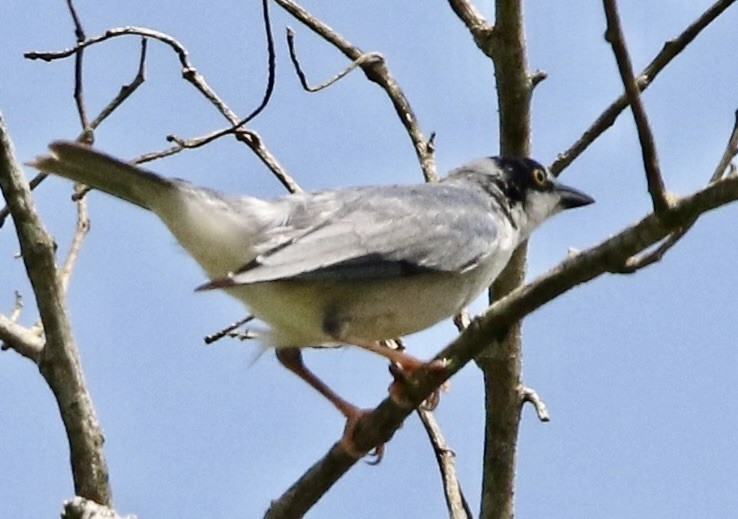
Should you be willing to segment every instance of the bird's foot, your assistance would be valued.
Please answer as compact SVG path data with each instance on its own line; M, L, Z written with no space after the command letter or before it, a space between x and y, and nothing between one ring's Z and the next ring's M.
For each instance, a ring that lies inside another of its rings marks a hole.
M390 365L390 371L394 378L394 382L390 385L388 389L390 396L394 402L401 406L406 408L415 407L411 399L408 395L409 380L409 376L417 370L421 369L433 372L442 372L446 367L446 363L442 360L433 360L429 362L423 362L411 357L407 357L413 361L400 364L394 363ZM422 402L421 405L425 410L434 410L440 401L440 394L447 389L448 384L444 383Z
M344 450L351 456L357 459L367 456L368 458L367 463L371 465L376 465L380 463L383 457L385 448L385 444L380 444L368 452L358 449L353 439L354 433L357 425L361 418L371 413L374 410L368 409L361 409L356 406L351 409L346 409L344 413L347 419L343 435L339 443Z

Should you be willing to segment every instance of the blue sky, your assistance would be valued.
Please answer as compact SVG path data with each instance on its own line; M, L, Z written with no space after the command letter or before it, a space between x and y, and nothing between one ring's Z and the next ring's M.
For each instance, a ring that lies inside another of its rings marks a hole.
M738 426L738 363L736 306L738 250L737 208L732 205L705 216L662 262L633 276L604 276L561 297L527 318L524 328L524 379L548 403L553 421L541 425L530 408L523 411L516 496L518 517L726 517L738 509L738 457L734 432ZM192 293L204 276L152 215L95 192L89 198L92 224L68 292L72 322L92 396L103 428L116 508L143 517L256 517L340 437L344 420L318 395L278 364L270 352L257 359L257 345L226 340L206 347L201 338L244 315L241 305L223 295ZM282 36L286 24L296 28L298 49L309 78L318 83L345 66L344 58L274 6L273 19L278 38L278 76L274 99L252 126L306 190L372 183L417 182L422 178L410 144L385 95L358 72L317 95L302 92L291 69ZM312 2L303 5L366 51L380 51L413 105L425 135L435 130L439 172L476 157L497 153L497 121L492 69L445 2ZM723 150L738 106L736 58L738 10L733 6L668 67L644 96L668 188L685 195L706 183ZM529 65L549 72L533 99L533 155L545 164L570 145L622 88L610 49L602 37L605 24L600 2L527 2ZM260 101L266 77L266 56L258 2L125 2L80 0L77 6L89 36L123 24L145 26L173 34L189 49L192 62L233 109L244 115ZM55 138L74 138L79 131L72 95L73 61L28 62L22 52L70 47L75 37L64 2L5 0L0 25L4 38L0 59L0 105L21 160L29 160ZM66 440L53 398L32 363L11 352L0 354L0 471L0 517L51 517L73 493ZM649 204L632 117L627 113L564 174L564 181L594 195L598 204L559 216L535 233L530 245L529 276L543 272L564 258L568 247L590 247L645 214ZM311 517L445 517L445 508L432 452L415 416L393 438L380 466L357 465L312 511ZM166 147L165 135L196 136L224 126L217 114L180 76L177 61L168 49L151 41L146 84L95 134L98 147L125 158ZM247 148L227 139L153 164L152 169L227 191L275 198L284 191ZM455 377L436 414L455 453L462 486L475 511L479 502L483 419L481 373L470 365ZM710 4L706 1L630 2L620 2L624 28L636 70ZM306 351L307 363L348 399L368 408L384 398L389 380L385 362L363 351ZM90 49L85 67L88 108L92 115L134 76L139 41L128 37ZM15 289L25 296L24 325L35 322L32 294L24 276L12 227L0 229L0 312L10 312ZM64 253L75 225L69 184L53 178L35 193L39 210ZM412 354L430 357L455 335L452 324L444 323L407 339Z

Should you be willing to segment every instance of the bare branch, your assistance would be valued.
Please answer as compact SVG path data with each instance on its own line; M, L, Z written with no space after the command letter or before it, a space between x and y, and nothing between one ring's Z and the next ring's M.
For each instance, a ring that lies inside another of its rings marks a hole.
M521 390L521 401L524 403L530 403L534 406L538 419L542 422L546 422L550 421L550 418L547 407L536 391L529 387L523 387Z
M652 212L640 221L588 250L572 255L551 270L495 302L449 345L433 358L446 366L445 370L416 370L406 380L409 401L407 407L401 407L389 397L381 402L372 413L360 419L354 430L353 443L360 452L369 452L376 446L388 442L409 414L446 381L483 351L490 348L490 343L504 336L510 328L527 315L568 290L612 270L614 265L621 265L629 258L657 243L687 223L707 212L734 201L738 201L738 176L730 176L713 183L689 196L676 199L661 217ZM282 497L273 503L266 517L293 517L306 511L357 461L345 452L340 443L336 443L326 455L312 466Z
M455 465L455 453L448 445L432 412L421 407L416 411L431 443L440 470L446 503L450 519L472 518L473 514L464 496L458 480Z
M37 334L17 323L12 319L0 314L0 341L2 344L0 347L3 350L12 349L37 364L44 346L44 342Z
M449 4L454 12L461 21L465 24L472 34L476 34L482 31L489 31L493 28L482 15L473 3L466 0L449 0Z
M435 181L438 177L433 153L417 122L417 118L408 100L387 67L385 61L367 60L360 65L369 80L379 85L389 97L401 122L412 142L426 181ZM298 20L322 38L333 45L352 61L360 60L366 53L321 21L313 16L300 6L291 0L274 0Z
M537 70L529 74L529 80L531 85L531 89L533 89L537 86L548 77L548 73L543 70Z
M227 118L237 121L238 119L232 111L224 104L190 62L188 51L179 41L166 33L142 27L128 26L124 27L111 28L101 35L95 36L87 39L70 48L52 52L45 52L33 51L23 54L27 59L49 61L67 58L90 46L115 38L134 35L157 40L169 46L177 55L181 65L183 77L190 82Z
M98 115L89 125L89 130L94 130L128 98L145 81L145 64L147 53L147 39L142 36L140 44L140 53L138 69L132 81L128 84L121 87L117 95L102 109Z
M493 59L498 46L496 42L498 40L497 35L496 27L487 21L477 9L473 3L467 0L449 0L449 5L460 20L465 24L478 48L487 56Z
M75 55L75 67L74 96L75 102L83 131L86 131L89 125L89 120L87 116L84 100L83 75L83 50ZM67 0L67 5L75 27L75 36L78 43L86 39L85 33L72 0Z
M23 308L23 300L22 296L20 292L16 290L14 293L14 297L15 301L13 309L10 314L10 318L13 322L17 322L19 318Z
M244 142L253 150L262 161L272 172L288 191L292 193L303 191L297 183L281 166L275 156L265 147L259 134L253 130L237 129L235 135L237 140ZM220 131L203 137L190 140L181 140L177 137L173 136L167 138L176 141L177 145L157 152L153 152L142 155L131 160L134 164L139 164L159 159L179 152L184 148L193 148L201 146L217 138Z
M69 283L74 266L78 257L78 254L85 237L88 232L90 227L90 223L88 215L86 199L79 194L87 189L81 185L75 185L75 192L77 208L77 219L75 231L67 256L63 265L59 270L58 274L62 286L62 290L66 293L68 289Z
M122 86L118 94L101 111L96 118L85 127L80 135L77 139L89 142L92 136L91 133L129 97L145 80L145 64L147 40L143 37L141 40L141 51L138 70L132 82L127 85ZM47 178L48 174L44 173L37 173L30 182L30 190L34 189ZM8 207L0 208L0 228L3 224L9 214ZM84 196L88 189L86 189L75 194L73 198L75 201L80 197Z
M636 84L631 62L621 28L620 20L615 0L603 0L607 21L606 39L612 46L622 80L635 121L639 138L648 187L654 209L658 213L664 212L668 205L668 200L666 194L653 135L640 95L639 89Z
M668 235L656 249L638 256L633 256L625 260L622 265L617 265L609 272L620 274L631 274L637 271L660 261L663 257L688 231L694 223L694 221L688 223L681 228Z
M70 456L76 494L106 505L110 504L111 498L107 467L102 448L103 438L80 367L79 355L72 335L66 308L63 288L56 270L53 240L44 229L35 209L29 188L22 171L14 155L12 143L0 114L0 187L14 221L24 263L34 292L46 339L38 360L39 370L54 394L65 426L70 447Z
M214 91L190 61L188 51L178 40L167 34L151 29L133 26L112 28L100 35L89 38L70 48L54 52L43 52L33 51L25 54L25 58L49 61L66 58L88 47L114 38L134 35L159 41L169 46L176 54L182 68L182 77L196 88L231 124L229 127L195 139L185 140L175 136L169 136L168 139L179 144L158 152L149 153L135 159L136 164L172 155L186 149L198 147L226 135L234 134L237 140L247 145L285 186L292 192L300 190L298 185L281 165L274 155L269 152L256 132L242 129L241 126L261 112L270 98L274 82L274 64L275 56L267 7L267 0L263 0L265 25L269 49L269 80L265 95L257 108L242 121Z
M287 41L291 60L293 64L301 84L305 90L312 93L317 92L330 86L335 83L358 67L375 60L380 61L384 60L383 56L377 52L372 52L364 54L354 61L347 67L337 74L328 80L314 87L309 85L305 74L301 66L296 52L294 39L295 33L291 27L287 27Z
M738 154L738 110L735 111L735 122L725 150L709 182L713 182L720 179L725 175L726 171L731 164L732 159Z
M224 328L207 336L203 339L206 344L211 344L221 339L241 326L245 324L254 319L254 315L249 315L244 318L232 323Z
M736 1L734 0L718 0L680 34L677 38L667 41L662 49L645 68L636 79L636 85L640 91L644 91L664 68L696 38L699 33ZM624 93L618 98L605 110L570 148L559 154L550 167L551 172L557 176L567 167L613 124L622 111L628 106L628 96Z

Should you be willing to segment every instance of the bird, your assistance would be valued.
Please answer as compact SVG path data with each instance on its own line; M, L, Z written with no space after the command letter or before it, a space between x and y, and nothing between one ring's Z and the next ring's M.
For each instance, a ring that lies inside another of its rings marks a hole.
M209 278L196 291L220 289L244 303L251 314L269 326L259 338L265 346L274 347L277 359L329 400L347 420L342 443L348 451L359 457L366 453L353 452L351 429L366 412L341 397L304 365L300 348L355 345L388 358L399 372L407 374L425 365L421 360L386 345L387 340L415 333L458 313L494 281L507 264L516 248L544 221L561 211L594 203L591 196L559 182L546 167L529 157L495 156L480 158L454 168L439 182L354 187L288 194L272 200L223 193L174 178L169 178L118 159L79 142L55 141L49 145L50 152L28 164L43 172L54 173L154 212Z

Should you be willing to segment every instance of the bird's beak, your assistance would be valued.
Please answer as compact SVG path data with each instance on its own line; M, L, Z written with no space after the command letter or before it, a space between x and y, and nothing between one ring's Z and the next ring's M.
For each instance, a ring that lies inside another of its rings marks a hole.
M560 206L564 209L569 209L588 205L595 202L593 198L583 192L562 184L556 184L555 191L559 194L560 200Z

